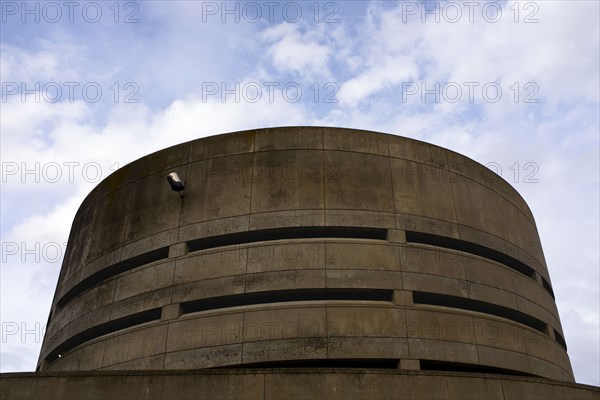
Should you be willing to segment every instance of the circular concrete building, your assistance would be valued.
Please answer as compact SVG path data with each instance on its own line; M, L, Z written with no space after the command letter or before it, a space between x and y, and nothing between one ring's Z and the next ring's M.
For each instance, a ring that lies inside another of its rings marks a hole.
M387 134L339 128L291 127L245 131L198 139L153 153L121 168L98 185L85 200L75 216L38 364L38 371L141 370L196 370L217 367L271 368L276 367L352 368L520 375L573 383L574 379L549 277L533 216L524 200L510 185L487 168L460 154L423 142ZM183 197L172 190L165 177L175 171L186 184Z

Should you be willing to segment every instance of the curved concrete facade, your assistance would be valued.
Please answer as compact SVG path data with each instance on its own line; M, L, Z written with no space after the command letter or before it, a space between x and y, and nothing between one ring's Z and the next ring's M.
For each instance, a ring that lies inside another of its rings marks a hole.
M574 382L548 273L533 216L524 200L511 186L487 168L460 154L423 142L381 133L337 128L291 127L237 132L194 140L153 153L121 168L98 185L85 200L75 216L38 364L39 371L193 369L232 366L267 367L277 366L354 367L505 373ZM165 177L176 171L186 184L184 198L171 190Z

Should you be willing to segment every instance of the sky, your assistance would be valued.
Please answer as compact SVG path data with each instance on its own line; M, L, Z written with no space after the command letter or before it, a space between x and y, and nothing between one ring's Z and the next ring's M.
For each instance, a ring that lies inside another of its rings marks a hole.
M536 220L550 274L577 383L600 385L599 166L600 134L600 6L598 1L377 1L216 2L158 1L0 1L0 52L1 218L0 317L1 323L0 372L34 371L68 236L75 213L86 195L114 170L149 153L185 141L226 132L275 126L304 125L332 126L374 130L419 139L457 151L485 165L513 185L529 205Z

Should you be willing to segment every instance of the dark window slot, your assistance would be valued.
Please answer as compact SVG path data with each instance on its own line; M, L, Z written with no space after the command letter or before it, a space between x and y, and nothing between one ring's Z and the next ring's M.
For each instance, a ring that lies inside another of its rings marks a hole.
M202 299L185 302L181 304L182 314L186 314L195 312L249 305L278 303L281 302L304 301L345 300L361 300L391 302L393 298L393 290L371 289L340 288L338 289L302 289L290 290L270 291L232 295Z
M563 336L555 329L553 329L554 331L554 333L557 343L563 347L566 352L567 350L567 345L565 340Z
M283 228L259 230L235 233L192 240L187 242L189 252L209 249L218 247L266 241L293 239L334 238L364 239L381 240L387 240L387 229L377 228L353 227L301 227Z
M84 279L68 291L57 303L57 307L63 307L73 299L106 280L122 273L156 261L168 258L169 247L163 247L134 257L109 266L95 273Z
M464 372L473 373L499 374L535 377L539 377L539 376L520 371L501 368L491 366L474 364L450 362L431 360L420 360L420 366L421 370L438 371Z
M161 319L161 307L134 314L100 324L85 330L73 336L62 343L46 356L46 362L51 363L55 361L65 353L84 343L104 335L109 334L126 328Z
M546 334L546 323L536 318L529 315L513 309L489 303L455 296L433 293L415 291L413 294L413 300L415 304L424 304L442 306L462 309L484 313L504 318L523 324L541 332Z
M233 366L218 367L214 369L220 369L225 368L229 369L234 368L238 369L247 368L364 368L387 369L397 369L400 359L315 359L313 360L301 360L275 361L245 364Z
M516 271L535 280L535 270L524 263L514 258L503 253L488 247L465 241L453 238L425 233L410 231L406 231L406 238L407 242L425 244L456 250L472 254L498 262Z
M541 277L542 281L543 287L549 292L553 299L555 299L555 296L552 288L549 282L543 277Z

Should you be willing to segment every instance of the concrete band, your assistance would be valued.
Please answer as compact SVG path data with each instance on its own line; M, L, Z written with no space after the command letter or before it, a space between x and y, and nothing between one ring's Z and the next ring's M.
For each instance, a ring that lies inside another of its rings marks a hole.
M199 398L224 399L254 399L258 400L279 399L393 399L520 400L526 399L557 400L573 399L582 400L596 400L600 398L600 389L592 386L534 378L512 376L424 371L343 369L242 369L193 370L181 371L105 371L0 374L0 391L6 399L25 399L62 400L71 398L81 400L118 399L195 399ZM27 394L23 394L23 388L29 388Z

